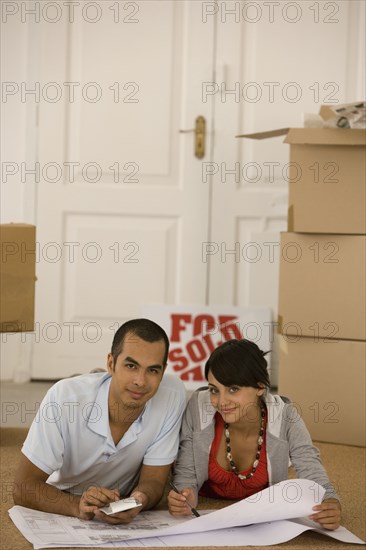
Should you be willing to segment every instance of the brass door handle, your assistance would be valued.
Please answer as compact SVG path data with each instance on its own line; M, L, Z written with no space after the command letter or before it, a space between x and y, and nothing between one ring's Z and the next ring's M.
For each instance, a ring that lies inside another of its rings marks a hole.
M198 116L195 121L195 128L185 130L183 129L179 130L180 133L190 133L195 132L195 156L199 159L203 158L205 154L205 144L206 126L206 122L204 116Z

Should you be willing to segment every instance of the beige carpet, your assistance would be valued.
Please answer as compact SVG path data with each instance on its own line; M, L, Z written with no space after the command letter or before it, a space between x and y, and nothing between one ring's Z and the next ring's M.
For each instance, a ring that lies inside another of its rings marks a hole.
M363 540L366 540L366 503L365 494L366 490L365 477L366 472L365 457L365 449L354 447L321 443L317 443L322 455L323 462L331 479L342 499L343 512L341 524ZM1 524L0 550L28 550L33 547L20 533L9 518L7 510L13 506L11 491L12 484L19 457L21 445L28 430L20 429L2 428L0 432L1 442L1 485L2 491L0 520ZM277 549L281 547L288 549L309 549L313 550L322 549L364 548L358 545L345 544L312 532L305 532L291 541L276 546L258 547L250 547L254 550L258 548ZM212 508L217 508L223 505L223 502L212 500ZM164 499L158 507L165 508L166 503ZM209 507L206 498L205 507Z

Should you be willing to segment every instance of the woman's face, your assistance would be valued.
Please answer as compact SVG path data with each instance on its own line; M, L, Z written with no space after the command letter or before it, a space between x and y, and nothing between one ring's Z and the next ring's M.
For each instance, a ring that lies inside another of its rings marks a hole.
M211 402L214 408L217 409L223 418L224 422L231 424L231 423L242 422L246 423L251 422L258 422L260 415L259 399L266 389L234 385L226 386L217 381L212 372L208 372L208 383L210 394Z

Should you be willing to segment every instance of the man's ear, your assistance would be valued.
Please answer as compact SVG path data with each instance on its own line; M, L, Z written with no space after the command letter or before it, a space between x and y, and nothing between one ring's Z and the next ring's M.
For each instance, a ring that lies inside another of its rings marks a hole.
M112 353L109 353L107 359L107 369L110 374L112 374L114 371L114 359Z

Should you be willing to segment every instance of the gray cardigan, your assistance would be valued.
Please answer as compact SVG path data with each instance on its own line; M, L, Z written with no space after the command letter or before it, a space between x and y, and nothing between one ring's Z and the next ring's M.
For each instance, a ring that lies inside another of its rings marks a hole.
M292 463L298 477L311 480L326 488L325 498L339 498L330 482L320 459L320 454L317 448L313 446L310 435L295 406L286 398L267 393L263 395L267 410L266 448L269 485L288 479L288 466ZM191 487L195 490L196 494L208 477L208 468L209 454L214 435L215 426L214 417L216 411L211 404L209 390L198 390L192 396L185 411L181 429L179 453L174 470L174 482L180 490L186 487Z

